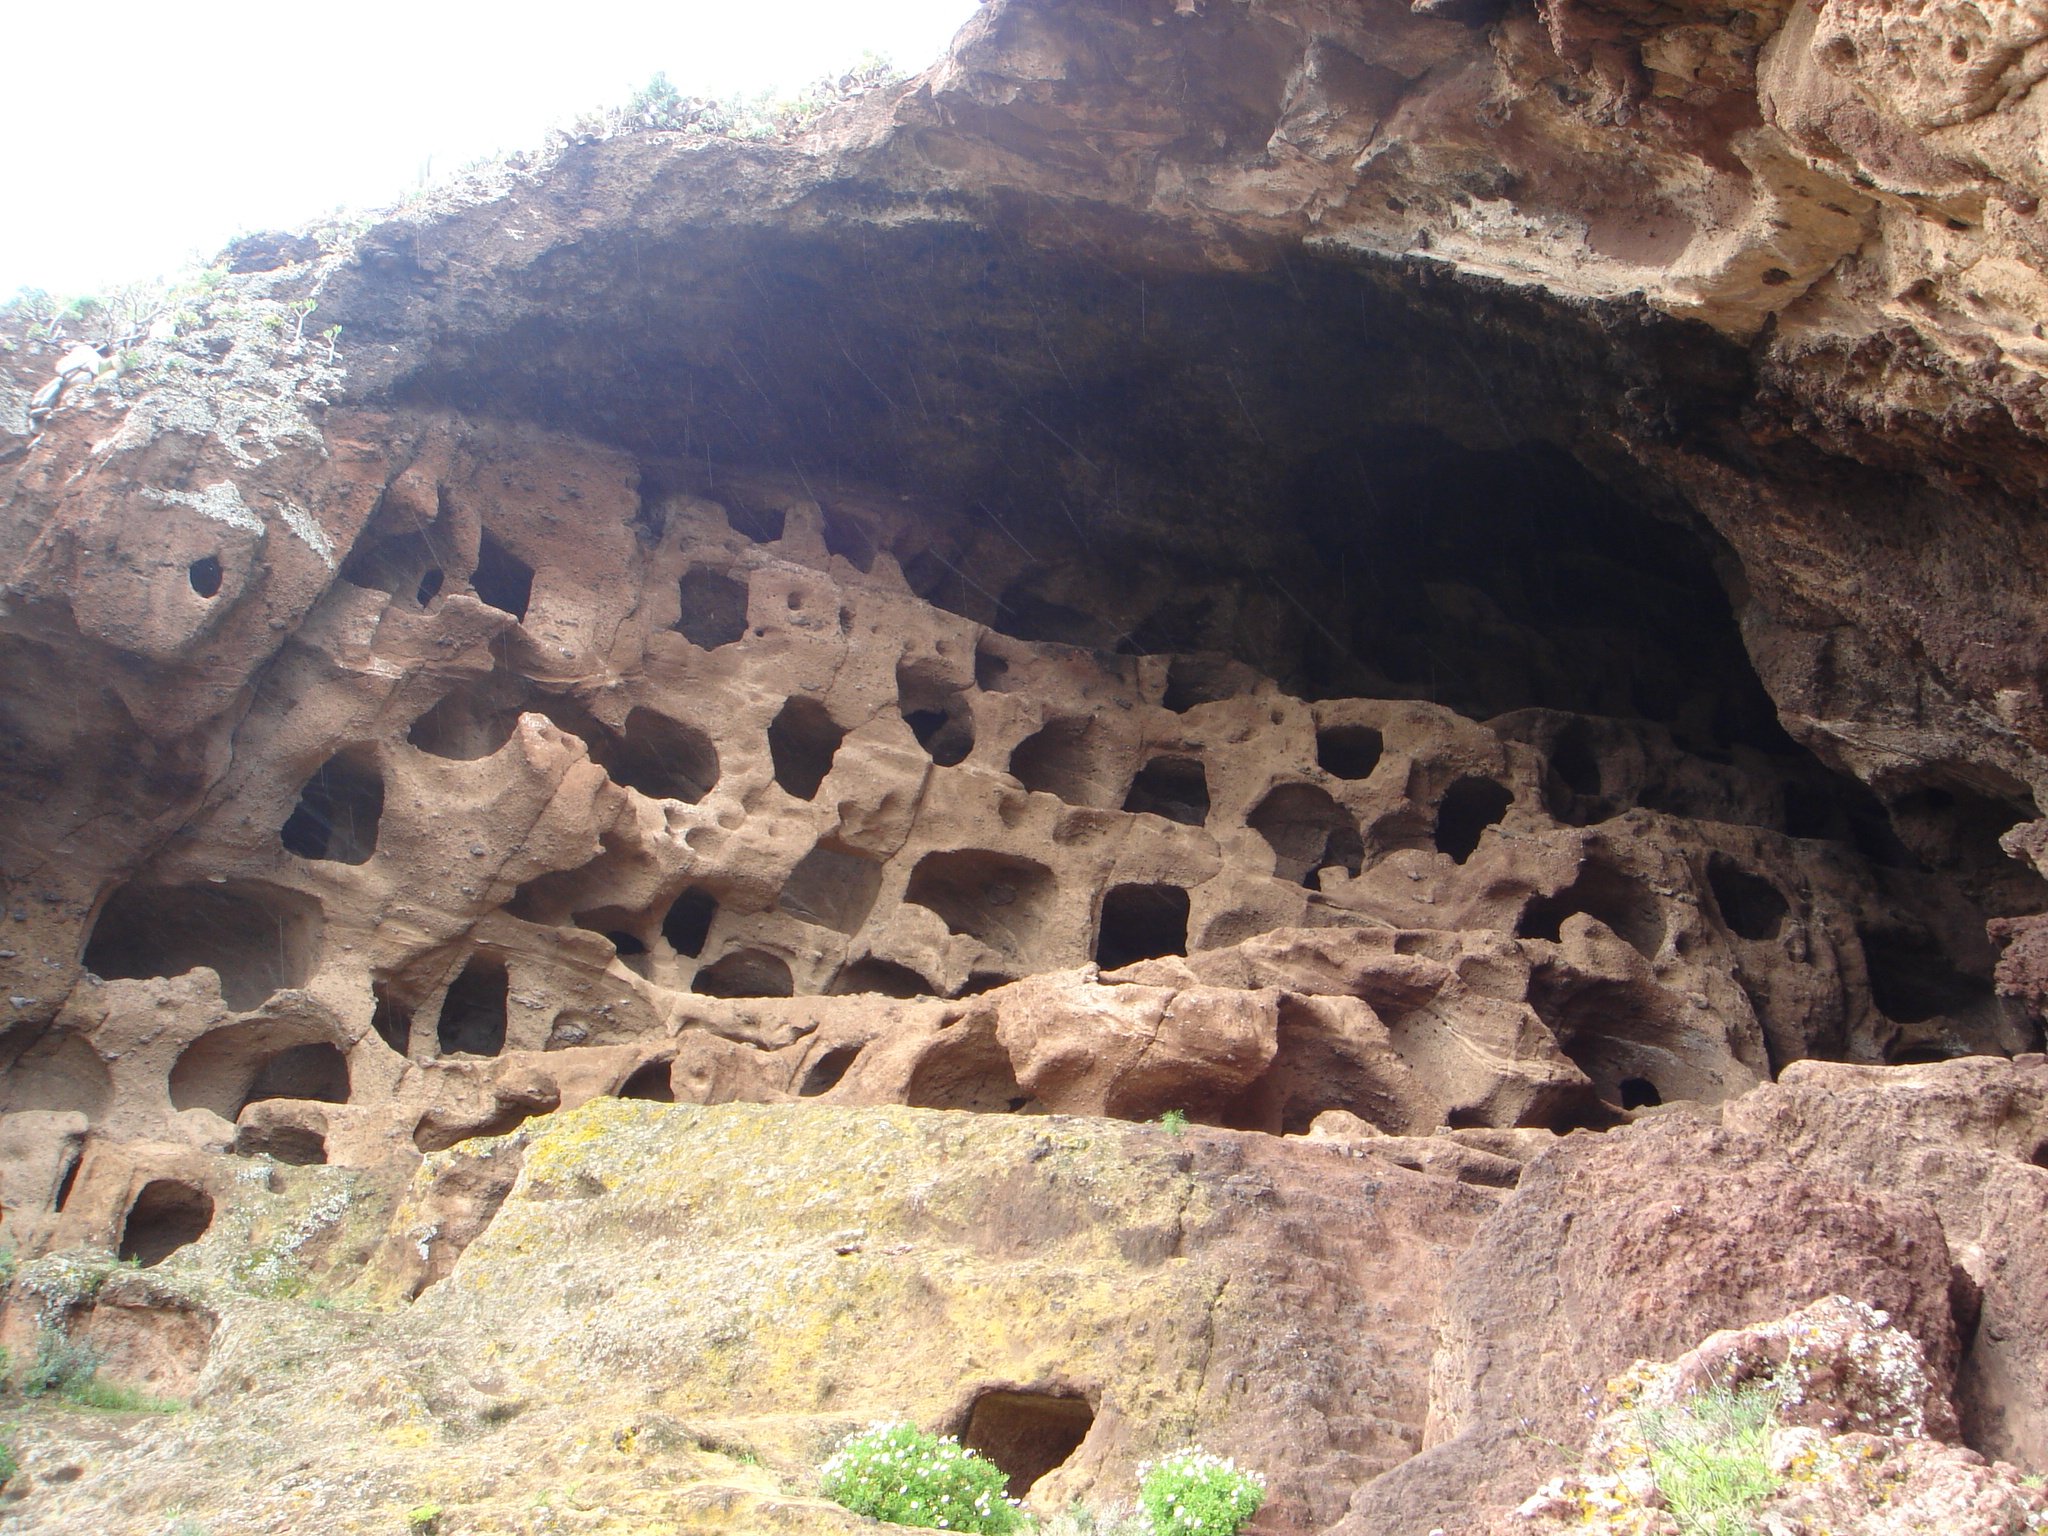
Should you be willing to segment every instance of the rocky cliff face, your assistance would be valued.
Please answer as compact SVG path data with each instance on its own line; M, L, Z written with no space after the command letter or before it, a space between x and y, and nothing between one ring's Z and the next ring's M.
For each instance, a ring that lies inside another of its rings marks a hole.
M1126 1323L1089 1311L1010 1360L927 1361L871 1401L968 1428L976 1391L1044 1396L1025 1419L1087 1426L1043 1471L1045 1501L1106 1487L1172 1428L1258 1449L1276 1478L1272 1528L1425 1531L1518 1502L1601 1375L1841 1291L1908 1319L1977 1449L2038 1465L2041 1165L2043 683L2037 77L2048 17L1888 6L1030 4L984 8L937 67L773 144L659 130L571 140L377 224L239 243L220 274L108 370L30 407L71 338L10 337L2 438L0 1176L5 1235L24 1256L96 1244L193 1280L149 1369L229 1410L204 1339L248 1302L249 1176L307 1180L309 1277L470 1348L558 1326L450 1301L539 1249L604 1251L640 1207L511 1244L501 1216L553 1198L518 1168L528 1121L609 1097L787 1106L735 1126L916 1126L873 1105L996 1115L955 1198L1002 1248L1071 1235L1030 1174L1043 1114L1207 1123L1221 1213L1281 1201L1205 1259L1126 1210L1103 1240L1209 1334L1259 1329L1220 1299L1248 1265L1306 1353L1245 1353L1251 1408L1171 1350L1143 1369L1090 1354ZM731 1415L867 1414L854 1366L811 1363ZM1394 1237L1413 1297L1370 1320L1383 1253L1311 1237L1370 1210ZM86 1332L163 1310L119 1289L30 1310ZM593 1119L660 1160L700 1121ZM938 1266L918 1283L964 1308L1016 1290ZM527 1361L526 1401L574 1404Z

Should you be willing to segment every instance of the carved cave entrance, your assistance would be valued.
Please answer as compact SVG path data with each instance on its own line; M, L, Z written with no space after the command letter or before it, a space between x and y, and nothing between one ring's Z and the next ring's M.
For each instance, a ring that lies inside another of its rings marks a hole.
M960 1443L1007 1471L1009 1494L1016 1498L1023 1498L1041 1478L1065 1464L1079 1448L1094 1424L1094 1410L1086 1398L1076 1393L1000 1389L980 1392L971 1407Z
M1602 329L1536 295L1466 285L1402 267L1299 256L1226 276L1092 251L1085 259L965 222L827 236L683 229L667 240L596 236L523 281L526 323L445 343L398 391L413 403L524 418L614 445L636 458L650 519L671 493L721 494L719 465L784 476L825 506L827 548L867 571L886 552L919 597L990 627L974 676L988 694L1023 686L1000 637L1068 645L1104 658L1163 657L1165 707L1187 715L1250 690L1261 673L1300 699L1418 699L1446 706L1548 756L1543 807L1566 826L1595 827L1638 810L1838 843L1889 880L1955 874L1987 916L2042 909L2048 888L1997 849L1997 833L2037 811L2023 792L1939 780L1889 787L1889 806L1791 740L1750 662L1735 615L1741 573L1714 531L1622 441L1720 450L1747 365L1737 348L1661 320ZM1990 950L1908 922L1870 929L1869 988L1903 1050L1944 1049L1931 1037L2011 1038L1990 988ZM1110 773L1084 720L1055 720L1005 759L1020 783L1074 804L1209 824L1211 791L1199 761L1169 748ZM905 897L999 954L1024 950L1055 895L1043 870L1018 855L964 848L921 863ZM1318 787L1274 792L1255 816L1280 879L1325 892L1378 857ZM1483 860L1512 804L1509 786L1474 771L1428 789L1409 847ZM817 796L850 724L794 698L768 730L776 781L800 801ZM1104 965L1189 948L1172 892L1096 897ZM963 763L975 750L971 716L939 677L903 669L894 705L937 767ZM1650 958L1659 939L1628 893L1587 886L1531 897L1523 936L1545 940L1589 914ZM707 650L744 640L748 593L735 576L703 566L684 575L677 627ZM1714 915L1741 943L1767 944L1785 894L1733 859L1712 875ZM868 875L823 848L786 911L841 932L868 900ZM1314 742L1317 766L1340 784L1386 772L1387 741L1371 726L1330 726ZM715 950L697 989L726 997L787 995L777 956ZM1673 1094L1655 1072L1587 1036L1580 1045L1616 1106ZM1689 765L1684 776L1615 774L1614 722ZM912 977L871 978L842 965L838 990L907 990ZM776 538L774 515L740 505L733 525L751 539ZM911 420L903 401L948 402Z

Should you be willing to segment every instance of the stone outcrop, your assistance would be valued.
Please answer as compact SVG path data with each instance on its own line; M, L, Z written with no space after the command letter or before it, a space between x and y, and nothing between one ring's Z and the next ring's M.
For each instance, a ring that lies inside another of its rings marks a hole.
M1456 1526L1476 1508L1514 1503L1535 1472L1584 1439L1588 1413L1607 1380L1641 1357L1676 1353L1702 1332L1764 1319L1816 1297L1844 1293L1886 1309L1919 1344L1945 1404L1958 1356L1950 1260L1941 1222L1927 1201L1814 1175L1761 1143L1673 1115L1602 1138L1571 1137L1524 1172L1516 1197L1463 1255L1448 1292L1433 1377L1425 1452L1359 1493L1341 1530L1358 1535Z
M2047 1196L2048 1174L2019 1155L2043 1134L2033 1059L1896 1069L1812 1065L1727 1103L1719 1118L1678 1106L1605 1134L1478 1130L1404 1138L1332 1110L1306 1138L1098 1119L800 1105L664 1106L605 1098L428 1156L402 1196L349 1168L252 1160L202 1237L140 1273L55 1255L23 1266L10 1302L7 1338L26 1344L60 1312L161 1389L192 1394L193 1412L134 1425L82 1466L61 1414L31 1413L15 1434L27 1474L14 1495L33 1520L152 1531L171 1507L206 1510L210 1527L251 1532L310 1500L372 1530L425 1501L479 1524L509 1518L568 1477L589 1478L597 1531L691 1511L710 1529L839 1530L838 1517L805 1499L810 1470L839 1435L875 1417L906 1416L1002 1452L1041 1511L1127 1499L1135 1463L1185 1439L1224 1447L1272 1479L1264 1530L1504 1532L1532 1487L1580 1462L1609 1378L1726 1321L1684 1380L1721 1379L1736 1358L1782 1363L1762 1322L1840 1294L1886 1309L1924 1384L1916 1430L1947 1443L1882 1448L1890 1484L2024 1489L1954 1441L2031 1465L2031 1419L1982 1420L1970 1398L2025 1408L2038 1270L2023 1269L2027 1231L1967 1239L1954 1203L1973 1169ZM1840 1144L1843 1171L1804 1164L1805 1136ZM1961 1163L1918 1139L1963 1122ZM290 1479L250 1474L289 1448L303 1465ZM1882 1188L1846 1164L1892 1154ZM1868 1088L1835 1097L1815 1087L1861 1072ZM1834 1434L1898 1429L1803 1418ZM1853 1379L1818 1373L1839 1396Z
M1176 1107L1217 1123L1297 1133L1334 1108L1403 1134L1459 1126L1604 1124L1667 1098L1719 1102L1802 1057L2015 1049L2029 1028L1991 994L1978 888L1956 878L1909 879L1852 844L1788 835L1796 793L1844 796L1816 765L1689 752L1662 727L1522 709L1481 724L1420 700L1303 700L1219 656L1125 656L1005 635L918 598L895 555L834 553L840 511L766 490L734 509L687 495L643 505L624 463L545 435L445 421L423 425L332 582L235 710L192 728L218 776L127 801L84 837L37 805L28 835L53 840L44 901L17 914L14 963L37 982L7 1034L19 1151L6 1187L25 1241L118 1240L120 1219L152 1168L203 1192L209 1149L375 1168L601 1094L1081 1112L1144 1120ZM177 835L137 846L133 818L150 810ZM122 1148L183 1145L178 1170Z
M280 1190L232 1190L215 1229L161 1274L187 1309L212 1297L228 1317L193 1387L216 1444L204 1449L169 1421L183 1472L152 1487L164 1442L148 1434L105 1452L75 1488L56 1477L65 1442L43 1432L26 1442L33 1511L50 1523L113 1518L152 1530L172 1504L206 1507L215 1530L258 1529L280 1490L229 1465L293 1424L329 1467L303 1484L332 1499L341 1467L362 1529L428 1500L479 1523L524 1507L561 1471L559 1444L529 1468L506 1445L544 1446L570 1422L591 1442L649 1440L638 1461L600 1455L624 1513L711 1492L670 1486L677 1446L719 1453L702 1480L746 1483L739 1456L797 1481L839 1436L877 1416L909 1416L993 1448L1043 1512L1132 1483L1137 1464L1195 1437L1233 1445L1275 1471L1270 1529L1317 1531L1340 1513L1347 1488L1403 1461L1421 1441L1438 1300L1451 1263L1506 1194L1335 1143L1062 1117L973 1116L914 1110L665 1106L606 1099L426 1159L398 1211L333 1166L280 1170ZM365 1267L346 1258L344 1233L388 1220L391 1239ZM278 1276L339 1296L339 1308L306 1310ZM25 1268L25 1285L55 1285L56 1259ZM394 1293L412 1304L379 1316L354 1309ZM762 1517L743 1501L730 1529ZM251 1254L270 1267L252 1286Z
M1608 1387L1584 1468L1545 1485L1495 1531L1682 1531L1681 1502L1663 1483L1662 1470L1680 1477L1684 1454L1733 1458L1738 1442L1699 1405L1716 1394L1754 1394L1772 1406L1749 1469L1760 1481L1754 1508L1731 1516L1764 1531L1815 1527L1871 1535L1937 1530L1980 1536L2022 1536L2048 1520L2048 1495L2010 1464L1993 1462L1952 1443L1952 1417L1946 1393L1922 1360L1917 1340L1870 1306L1835 1295L1762 1327L1718 1333L1665 1367L1641 1362ZM1673 1432L1689 1416L1699 1427Z
M2034 1467L2048 1461L2048 1420L2031 1392L2011 1390L2014 1382L2039 1378L2044 1334L2038 1319L2042 1200L2048 1200L2048 1103L2044 1103L2044 1062L2029 1057L2013 1068L1977 1061L1874 1075L1841 1065L1801 1064L1727 1113L1729 1126L1761 1136L1814 1173L1912 1191L1935 1207L1963 1284L1959 1324L1968 1331L1968 1348L1955 1386L1968 1443L1990 1455Z
M2038 601L2042 448L2033 13L1827 1L1695 13L1629 4L998 3L931 69L768 142L661 129L570 136L378 220L247 242L156 325L81 363L73 333L0 329L0 1237L28 1264L6 1307L10 1347L68 1332L136 1381L209 1405L268 1388L277 1318L322 1361L356 1337L288 1310L305 1291L400 1317L384 1429L522 1421L529 1449L580 1421L587 1374L623 1369L677 1415L784 1423L779 1483L734 1483L713 1430L677 1452L709 1522L824 1523L797 1474L832 1426L886 1409L968 1430L983 1391L997 1442L1040 1450L1095 1415L1042 1473L1044 1502L1102 1491L1172 1436L1200 1433L1268 1465L1270 1530L1479 1530L1550 1472L1607 1375L1842 1292L1911 1332L1976 1452L2042 1466L2043 1015L2048 1006L2048 717ZM669 1293L627 1262L590 1290L621 1230L683 1244L695 1297L822 1272L865 1288L833 1310L661 1323ZM441 1335L496 1362L444 1378L424 1363ZM808 1330L802 1358L733 1362L786 1326ZM818 1206L859 1146L882 1171ZM736 1258L764 1207L785 1227L761 1256ZM706 1373L656 1384L664 1338ZM1050 1314L1056 1276L1103 1302ZM1052 1177L1078 1158L1109 1207ZM1186 1144L1131 1122L1192 1118ZM416 1477L394 1450L379 1498Z

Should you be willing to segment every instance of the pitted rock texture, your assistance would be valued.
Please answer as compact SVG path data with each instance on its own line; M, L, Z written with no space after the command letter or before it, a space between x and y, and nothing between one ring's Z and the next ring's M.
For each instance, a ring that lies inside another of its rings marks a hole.
M1681 1106L1603 1136L1570 1136L1522 1170L1517 1189L1462 1256L1448 1286L1433 1373L1425 1450L1356 1494L1339 1531L1360 1533L1507 1530L1506 1517L1533 1485L1567 1467L1583 1450L1606 1383L1637 1357L1680 1354L1679 1341L1720 1325L1743 1329L1839 1293L1882 1311L1917 1342L1935 1403L1923 1428L1969 1445L1958 1466L1981 1454L2029 1469L2041 1464L2039 1394L2016 1383L2031 1373L2039 1332L2028 1320L2044 1295L2031 1259L2048 1182L2038 1151L2048 1120L2039 1097L2044 1058L1871 1069L1811 1061L1725 1105L1713 1121Z
M75 1280L80 1247L281 1304L300 1282L346 1289L405 1318L455 1317L512 1225L546 1226L531 1155L550 1125L640 1127L620 1098L734 1106L728 1124L964 1125L1015 1149L1060 1114L1132 1122L1184 1111L1249 1167L1369 1167L1447 1209L1501 1208L1413 1262L1415 1315L1342 1326L1430 1380L1322 1461L1284 1448L1280 1426L1328 1382L1263 1356L1260 1411L1215 1423L1276 1457L1274 1522L1417 1533L1488 1514L1540 1457L1515 1423L1577 1435L1571 1383L1841 1290L1884 1303L1920 1338L1979 1450L2042 1456L2039 1073L2048 914L2037 251L2030 12L1774 3L1697 16L1651 6L998 1L931 71L767 144L661 131L575 138L378 222L245 246L207 291L45 414L27 406L71 337L0 335L0 1240ZM10 1316L115 1341L148 1379L209 1382L265 1352L250 1314L35 1273ZM810 1518L717 1485L706 1520ZM504 1406L483 1381L445 1388L467 1428ZM257 1221L257 1189L348 1197ZM1383 1259L1344 1248L1344 1286Z
M23 1264L0 1318L10 1348L62 1323L162 1390L193 1394L191 1411L88 1432L57 1407L23 1411L12 1432L26 1471L0 1510L25 1528L154 1532L177 1510L234 1534L318 1516L337 1530L377 1531L428 1499L469 1522L542 1533L561 1504L593 1531L624 1534L654 1519L710 1530L839 1531L842 1517L805 1497L817 1462L840 1434L883 1413L1036 1449L1039 1507L1125 1498L1132 1463L1168 1443L1195 1437L1258 1464L1276 1484L1262 1530L1504 1531L1531 1487L1577 1460L1607 1375L1720 1319L1741 1321L1688 1356L1705 1371L1770 1351L1787 1307L1888 1304L1923 1366L1922 1427L1947 1435L1952 1381L1971 1443L1970 1377L1988 1369L1999 1402L2039 1411L2013 1306L2039 1308L2040 1272L2016 1249L1948 1247L1937 1215L1975 1165L1930 1154L1929 1133L1968 1122L1960 1141L2008 1161L2010 1185L2048 1191L2048 1173L2021 1155L2045 1134L2036 1059L1889 1069L1815 1063L1726 1105L1732 1132L1681 1106L1607 1134L1497 1129L1403 1138L1331 1110L1306 1139L1073 1118L810 1106L664 1106L603 1099L428 1156L403 1194L356 1170L249 1158L206 1234L137 1273L87 1254ZM1959 1446L1885 1447L1871 1492L1897 1472L1935 1503L2017 1482ZM1808 1135L1882 1168L1890 1192L1799 1166Z
M1481 723L1421 700L1302 699L1217 654L1123 654L1018 638L925 602L903 575L921 554L902 511L855 493L825 506L770 483L647 500L623 457L549 435L446 418L398 418L379 429L406 447L323 594L261 665L246 697L182 737L211 773L160 790L155 818L176 832L144 850L129 840L140 796L96 828L20 806L52 898L22 912L14 960L46 992L10 1026L9 1221L27 1244L118 1239L124 1214L160 1173L203 1200L220 1152L380 1168L602 1093L700 1101L801 1099L1150 1118L1176 1107L1213 1123L1296 1134L1333 1108L1404 1135L1450 1127L1606 1125L1665 1100L1722 1101L1795 1059L2022 1048L2031 1028L1991 991L1978 888L1811 836L1800 797L1854 804L1810 761L1699 747L1652 723L1526 708ZM214 605L172 560L161 568L189 606Z
M2043 568L2034 511L2043 487L2041 170L2030 150L2040 8L1821 3L1741 5L1701 14L1633 3L1310 7L1291 3L1011 3L984 6L940 65L896 92L872 94L796 154L668 133L571 143L551 175L498 174L467 207L388 221L322 297L366 341L353 387L545 420L651 455L846 473L980 503L1034 551L1068 519L1157 543L1262 544L1277 500L1334 501L1336 522L1372 526L1379 437L1444 433L1466 450L1554 442L1610 478L1692 508L1728 545L1748 644L1793 733L1894 800L1922 793L1981 798L2033 820L2048 726L2039 680L2048 654L2025 572ZM1334 589L1272 564L1314 612Z
M280 245L9 452L7 614L6 1201L24 1243L109 1241L159 1171L195 1213L222 1151L388 1167L600 1093L1160 1114L1294 1132L1339 1109L1389 1130L1609 1123L1659 1101L1722 1101L1807 1056L1873 1061L2026 1050L2041 1039L2026 955L2048 891L2034 870L2027 532L2010 477L1951 506L1965 444L1876 479L1864 445L1808 432L1772 401L1756 358L1549 265L1520 288L1475 286L1476 257L1387 266L1368 237L1300 242L1343 208L1299 179L1392 174L1417 124L1490 79L1475 121L1500 155L1605 164L1650 122L1739 181L1713 134L1794 35L1774 12L1721 19L1722 50L1655 17L1505 14L1485 28L1431 14L1011 4L983 12L942 66L787 145L651 133L561 144L543 162L327 245ZM1663 217L1633 174L1582 183L1580 204ZM314 346L290 318L309 297L349 340ZM1352 199L1355 234L1419 188ZM1699 78L1677 94L1645 83L1689 57Z
M1963 1282L1959 1321L1968 1343L1957 1377L1956 1398L1967 1442L1986 1454L2035 1468L2048 1462L2048 1417L2031 1391L2012 1389L2017 1381L2040 1379L2045 1333L2034 1312L2044 1299L2034 1276L2042 1272L2043 1210L2048 1198L2048 1062L2033 1056L2012 1065L1982 1060L1874 1073L1843 1065L1803 1062L1726 1113L1729 1127L1763 1137L1813 1172L1914 1191L1935 1207Z

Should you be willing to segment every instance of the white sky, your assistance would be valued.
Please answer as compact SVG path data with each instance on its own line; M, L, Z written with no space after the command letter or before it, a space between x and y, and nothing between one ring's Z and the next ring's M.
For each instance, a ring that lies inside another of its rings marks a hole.
M202 5L114 0L81 9L62 0L25 0L9 14L0 96L0 142L9 146L5 217L0 219L0 299L27 285L76 294L167 272L249 230L290 226L339 207L384 207L418 184L430 157L435 176L488 153L537 145L548 128L582 110L620 102L659 69L687 95L791 91L872 51L913 72L934 61L978 0L654 0L554 0L545 6L359 0L354 5L234 0Z

